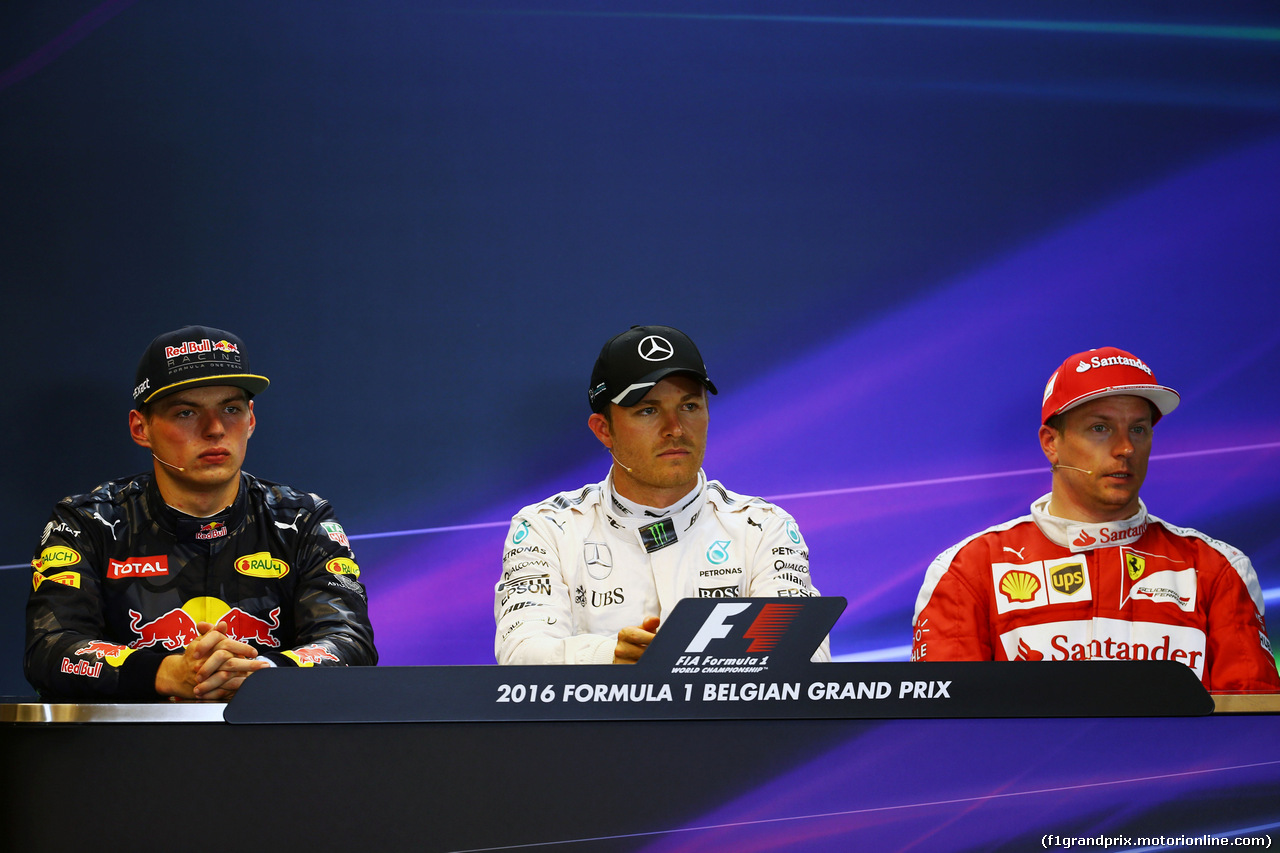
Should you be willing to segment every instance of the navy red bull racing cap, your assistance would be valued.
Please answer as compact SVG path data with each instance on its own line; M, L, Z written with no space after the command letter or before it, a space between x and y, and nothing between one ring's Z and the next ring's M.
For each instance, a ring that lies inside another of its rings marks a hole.
M143 405L182 389L212 385L228 385L243 388L251 397L268 388L269 378L251 373L243 341L232 333L205 326L188 326L158 336L151 342L139 362L133 396L135 406Z

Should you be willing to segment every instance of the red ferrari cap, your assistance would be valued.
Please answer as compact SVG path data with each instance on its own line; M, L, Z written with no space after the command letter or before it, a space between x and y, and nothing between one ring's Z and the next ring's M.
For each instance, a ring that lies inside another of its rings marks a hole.
M1155 409L1154 423L1177 407L1181 398L1173 389L1158 384L1151 369L1144 362L1128 352L1114 347L1104 347L1072 355L1051 375L1045 387L1042 408L1042 422L1091 400L1109 396L1128 395L1143 397L1152 403Z

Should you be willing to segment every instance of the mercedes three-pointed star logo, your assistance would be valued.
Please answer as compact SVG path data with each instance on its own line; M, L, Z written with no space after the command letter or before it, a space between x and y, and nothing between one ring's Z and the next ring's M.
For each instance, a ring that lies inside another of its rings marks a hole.
M647 361L663 361L673 356L674 348L668 340L658 335L648 335L638 345L638 354Z

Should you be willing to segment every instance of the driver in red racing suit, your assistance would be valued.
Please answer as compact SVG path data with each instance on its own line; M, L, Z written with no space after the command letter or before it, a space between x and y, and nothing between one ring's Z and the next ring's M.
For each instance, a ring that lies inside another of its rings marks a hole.
M1030 514L974 535L942 553L929 567L915 606L912 660L1174 660L1188 665L1211 691L1277 691L1280 681L1265 627L1263 599L1255 571L1245 554L1198 531L1174 526L1150 514L1137 495L1145 476L1154 423L1176 407L1180 397L1171 389L1157 385L1149 368L1131 354L1113 347L1073 355L1053 374L1045 390L1040 441L1053 472L1053 491L1032 504Z

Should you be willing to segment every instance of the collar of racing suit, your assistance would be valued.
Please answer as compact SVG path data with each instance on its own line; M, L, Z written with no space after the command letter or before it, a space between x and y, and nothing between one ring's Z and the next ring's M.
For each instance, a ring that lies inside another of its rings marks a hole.
M210 517L200 518L186 514L169 506L163 499L153 477L149 476L145 491L147 503L151 517L160 528L180 542L203 542L211 545L243 525L246 517L247 496L248 490L245 472L240 472L241 481L236 498L233 504Z
M630 532L643 547L645 543L639 528L650 526L658 519L667 518L672 520L677 536L691 527L704 504L707 480L704 472L700 469L696 487L689 493L670 507L658 509L637 504L617 494L613 484L612 469L605 481L603 500L605 513L613 527Z
M1132 517L1123 520L1099 523L1088 523L1060 518L1049 513L1048 505L1052 492L1036 500L1031 506L1031 515L1036 525L1046 537L1055 543L1075 553L1137 541L1145 532L1148 522L1148 513L1145 505L1139 498L1139 509Z

